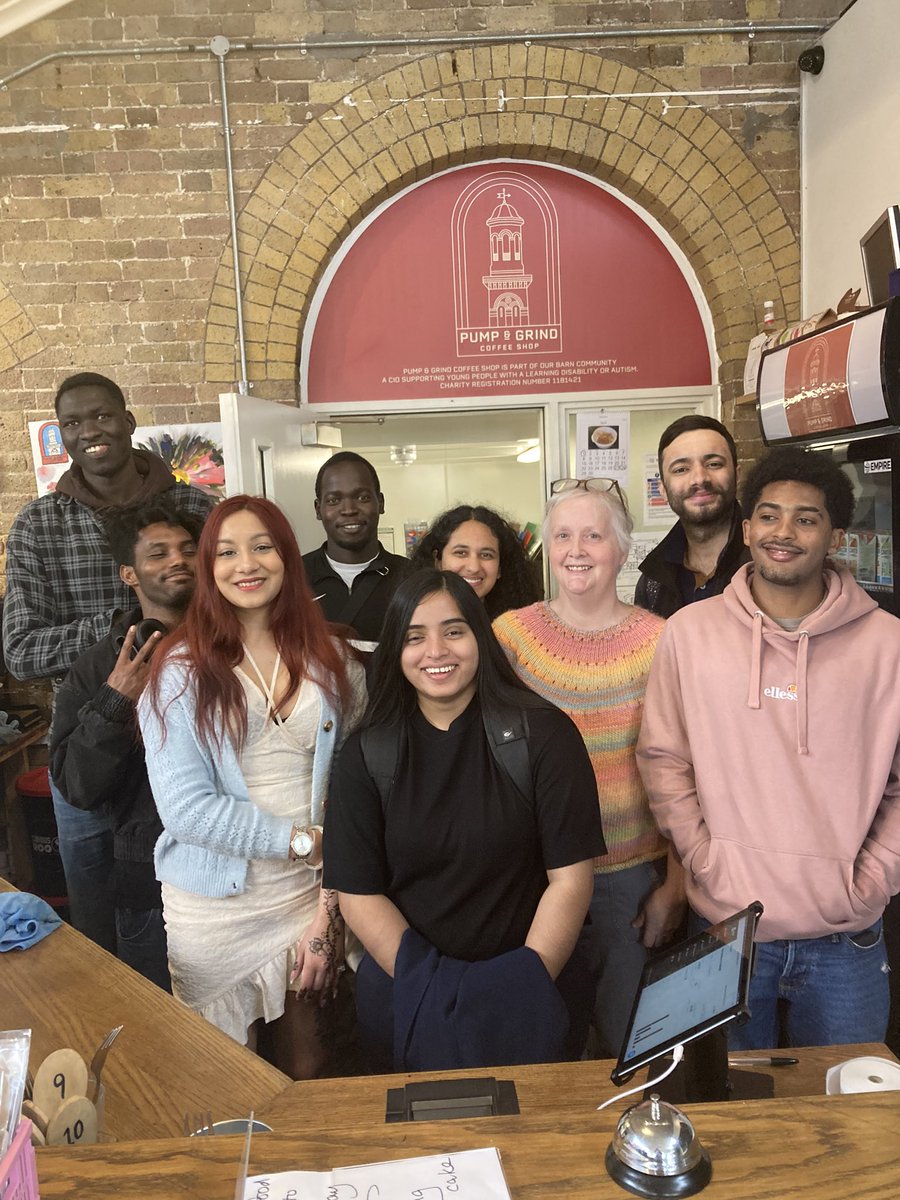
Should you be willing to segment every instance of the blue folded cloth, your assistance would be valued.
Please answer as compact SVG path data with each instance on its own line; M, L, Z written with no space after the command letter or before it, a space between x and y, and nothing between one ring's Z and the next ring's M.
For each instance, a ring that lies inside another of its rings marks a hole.
M18 892L0 893L0 952L16 949L27 949L45 937L61 924L61 919L45 901L33 894Z

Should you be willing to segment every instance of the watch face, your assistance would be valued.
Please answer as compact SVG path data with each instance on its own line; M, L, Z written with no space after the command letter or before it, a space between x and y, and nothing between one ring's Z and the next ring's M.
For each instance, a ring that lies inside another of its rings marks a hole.
M295 853L299 858L303 858L307 856L312 852L314 845L314 840L308 832L304 831L298 831L292 840L292 847Z

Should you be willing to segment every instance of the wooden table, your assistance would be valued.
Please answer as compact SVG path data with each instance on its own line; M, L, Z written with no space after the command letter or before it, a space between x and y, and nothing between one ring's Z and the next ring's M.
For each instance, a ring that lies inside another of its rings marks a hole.
M890 1200L900 1194L900 1163L896 1132L900 1117L900 1092L874 1095L812 1098L801 1104L792 1099L691 1106L690 1113L699 1137L713 1158L713 1180L702 1195L709 1200ZM615 1112L569 1113L399 1125L320 1127L308 1133L258 1135L252 1142L250 1174L300 1168L322 1170L337 1166L489 1146L499 1148L513 1200L623 1200L627 1194L608 1178L602 1161L617 1121ZM93 1147L75 1151L57 1149L37 1151L41 1200L204 1200L231 1200L243 1141L242 1137L173 1140Z
M351 1084L346 1078L293 1082L255 1114L279 1133L303 1133L317 1129L329 1129L378 1124L384 1121L387 1088L398 1088L417 1080L493 1077L514 1080L522 1116L544 1115L551 1112L575 1115L589 1111L610 1097L628 1089L611 1084L612 1059L580 1062L426 1073L421 1075L401 1074L359 1078ZM801 1058L797 1066L774 1068L753 1065L748 1069L770 1073L775 1083L775 1099L824 1095L826 1070L852 1057L877 1056L897 1060L883 1043L860 1045L802 1048L781 1052ZM637 1099L633 1096L614 1106L619 1112ZM635 1076L634 1084L640 1083L646 1071ZM762 1052L746 1052L743 1056L757 1056Z
M27 951L10 951L0 956L0 1027L32 1029L31 1067L35 1067L53 1050L70 1045L88 1061L107 1031L121 1023L125 1026L107 1060L103 1076L106 1088L105 1129L116 1140L170 1137L181 1133L184 1113L212 1110L217 1119L242 1115L271 1101L291 1080L66 924ZM0 891L15 890L0 879Z

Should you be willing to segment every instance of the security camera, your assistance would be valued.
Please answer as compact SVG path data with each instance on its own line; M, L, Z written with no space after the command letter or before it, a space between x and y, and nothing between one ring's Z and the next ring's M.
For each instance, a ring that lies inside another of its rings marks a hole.
M820 74L823 68L825 59L825 52L823 46L817 45L806 50L800 54L798 61L799 68L802 72L816 75Z

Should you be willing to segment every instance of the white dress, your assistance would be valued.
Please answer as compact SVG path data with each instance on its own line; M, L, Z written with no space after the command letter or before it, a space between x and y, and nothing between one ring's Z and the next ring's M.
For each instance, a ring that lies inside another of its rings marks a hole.
M319 900L320 871L287 859L287 846L284 860L250 860L243 894L221 898L203 897L164 883L162 887L170 969L174 994L218 1028L244 1045L250 1025L261 1016L267 1023L283 1015L294 946L311 922ZM314 748L321 712L321 693L316 683L304 680L292 711L283 722L272 718L272 703L240 668L235 669L246 694L248 713L265 713L260 731L245 742L240 762L250 799L260 808L307 827L311 818L311 774ZM277 678L280 656L272 679Z

